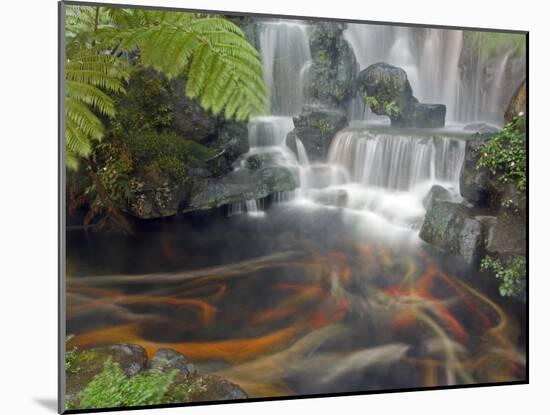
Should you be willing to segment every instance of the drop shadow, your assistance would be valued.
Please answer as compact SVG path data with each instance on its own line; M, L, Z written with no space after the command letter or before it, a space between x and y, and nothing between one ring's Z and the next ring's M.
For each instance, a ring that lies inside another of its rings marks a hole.
M41 406L52 412L57 413L58 408L57 407L57 399L47 398L38 398L34 399L34 401Z

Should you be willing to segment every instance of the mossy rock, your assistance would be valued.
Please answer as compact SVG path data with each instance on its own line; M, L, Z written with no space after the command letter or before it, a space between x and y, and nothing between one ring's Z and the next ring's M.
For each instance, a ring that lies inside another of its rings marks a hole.
M123 371L126 376L133 376L146 370L148 361L146 351L140 346L132 344L119 344L109 346L96 348L87 350L82 350L68 351L71 353L70 366L66 371L66 397L67 401L75 403L78 399L78 393L86 387L95 376L102 372L106 361L111 358L113 363L117 363Z

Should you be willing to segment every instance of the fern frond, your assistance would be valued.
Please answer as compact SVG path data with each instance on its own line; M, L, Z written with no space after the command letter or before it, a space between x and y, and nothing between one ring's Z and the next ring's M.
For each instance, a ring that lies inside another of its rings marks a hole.
M230 21L219 17L211 17L191 18L191 14L141 11L139 15L148 27L132 28L119 32L120 48L126 52L140 50L142 63L172 78L185 74L187 78L186 93L189 97L197 98L202 107L218 115L225 108L225 115L229 118L236 117L242 120L254 115L266 114L269 107L268 92L262 77L263 67L257 50L249 43L241 30ZM232 89L241 90L241 94L232 94ZM238 100L227 108L227 104L234 99Z

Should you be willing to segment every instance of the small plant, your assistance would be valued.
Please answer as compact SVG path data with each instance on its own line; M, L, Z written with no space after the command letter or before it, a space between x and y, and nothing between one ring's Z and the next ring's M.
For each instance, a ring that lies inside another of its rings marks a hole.
M518 295L522 292L523 288L522 282L525 278L526 274L526 262L524 257L520 256L514 256L504 265L499 259L487 256L481 260L481 269L484 270L493 272L496 278L500 280L499 292L501 296L509 297Z
M154 405L164 403L179 403L187 401L190 390L188 385L175 384L175 380L178 373L176 369L167 373L160 370L153 370L130 377L126 376L118 363L113 363L111 357L105 361L103 371L94 378L78 395L78 409L109 408L129 406ZM69 402L67 409L77 409L76 402Z
M75 347L65 352L65 369L66 371L70 371L73 369L74 365L77 355L77 348ZM66 344L68 344L74 336L70 335L66 337Z
M386 102L384 105L384 111L390 116L394 116L399 115L401 111L400 110L396 103L392 100L391 102Z
M504 126L505 127L486 143L481 150L481 156L477 167L487 167L494 175L498 174L498 180L505 184L514 183L520 191L526 191L526 139L524 127L525 120L522 113L521 115Z
M392 100L393 101L379 101L375 96L369 96L368 94L364 93L362 97L365 104L372 110L379 110L383 109L384 113L390 117L395 116L400 114L401 112L396 102Z
M364 95L363 93L363 100L366 105L371 109L376 108L379 106L379 103L376 97L372 96L370 96L365 93Z

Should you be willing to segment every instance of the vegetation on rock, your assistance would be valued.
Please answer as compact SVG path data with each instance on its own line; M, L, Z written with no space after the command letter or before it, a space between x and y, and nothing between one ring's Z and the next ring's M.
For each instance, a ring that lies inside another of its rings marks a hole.
M514 183L520 191L525 191L526 187L526 148L525 119L523 116L519 116L509 123L505 125L503 129L484 145L480 159L478 163L478 167L487 167L493 174L498 175L498 179L503 183Z
M524 289L524 282L526 275L526 261L524 256L513 256L504 262L496 258L489 256L487 256L481 260L481 269L492 272L500 282L499 289L499 293L503 296L516 296L522 293Z
M179 372L175 369L167 373L160 370L152 370L133 376L126 376L118 363L114 363L110 357L104 364L103 371L94 378L78 395L78 407L72 401L67 404L67 409L81 409L108 408L132 406L153 405L163 403L179 403L186 402L191 389L189 385L174 382Z

